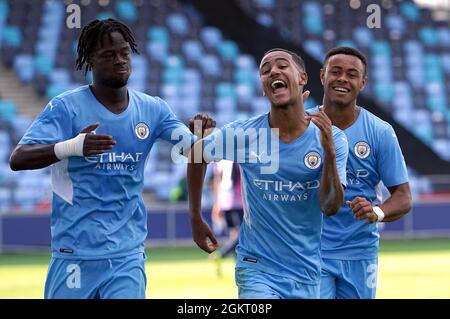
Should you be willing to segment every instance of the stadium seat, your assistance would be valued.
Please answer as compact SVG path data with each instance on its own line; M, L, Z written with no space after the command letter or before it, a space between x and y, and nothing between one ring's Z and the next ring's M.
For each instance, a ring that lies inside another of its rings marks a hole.
M310 1L303 3L303 13L308 16L319 17L321 17L323 12L322 6L317 2L315 1Z
M435 47L438 44L439 40L438 35L434 29L430 27L424 27L419 30L419 36L422 42L426 45L431 47Z
M438 44L443 48L450 48L450 32L449 28L443 27L441 27L436 30L438 39Z
M135 22L136 21L138 17L138 13L137 9L135 5L132 1L126 0L121 0L116 3L116 10L118 13L119 18L125 21L131 22Z
M407 129L412 130L413 126L414 128L414 123L411 121L410 116L410 111L408 110L401 109L401 107L397 107L397 108L393 113L393 118ZM399 105L403 105L405 104L401 104Z
M442 66L444 71L448 74L450 74L450 53L445 53L443 54L442 54L440 58L441 58L441 63L440 63Z
M134 54L132 57L132 65L133 71L129 79L129 83L130 87L136 90L143 91L145 91L145 84L147 79L148 73L148 64L146 60L143 56Z
M5 0L0 0L0 19L2 19L6 20L9 14L9 6L7 1Z
M268 100L267 99L267 98L260 96L261 97L256 97L253 99L253 103L251 104L253 112L256 114L261 114L268 111L270 109L270 105Z
M20 30L17 26L7 26L3 28L2 35L2 45L5 46L9 46L14 48L18 48L21 46L23 39L22 34Z
M371 46L372 52L375 55L383 55L387 56L391 55L391 49L390 45L387 41L383 41L377 40L378 41L374 41Z
M170 55L165 59L164 64L165 67L168 68L184 69L184 61L182 57L178 55Z
M392 100L393 92L392 85L383 81L383 82L375 84L374 88L374 92L376 97L380 102L384 103L388 103Z
M252 100L254 95L254 84L241 83L236 85L236 91L237 97L239 102L247 103L251 103Z
M369 47L373 40L373 34L368 28L362 27L358 27L353 30L353 38L356 42L358 47Z
M189 24L187 19L185 16L178 13L173 13L168 15L167 20L167 24L169 28L173 33L181 36L185 36L189 31Z
M219 96L214 100L215 108L216 112L220 113L233 112L236 110L237 102L236 98L232 96Z
M53 63L51 59L48 56L44 55L39 55L34 58L34 69L37 74L42 74L47 76L50 75L53 70Z
M194 83L200 85L201 80L201 76L199 71L197 70L199 69L190 68L185 69L185 70L183 74L183 81L186 83Z
M236 67L239 69L252 70L256 70L256 66L255 59L251 56L247 54L239 54L239 55L236 59Z
M163 62L168 54L169 51L167 43L163 42L148 42L146 46L147 52L150 57L161 63Z
M216 114L216 121L218 126L222 126L233 121L234 121L236 114L234 110L236 109L236 104L233 104L234 102L230 100L221 99L219 98L216 102L216 108L218 111Z
M433 142L432 146L435 151L443 156L446 160L450 161L450 144L449 139L434 139Z
M203 72L206 76L215 78L219 77L222 71L221 68L221 64L217 56L212 54L206 54L208 55L204 55L202 60L201 61L200 65Z
M183 69L179 68L168 68L163 71L162 76L163 83L166 84L178 85L178 84L182 83L183 77Z
M237 69L234 75L234 79L236 84L249 84L247 85L255 86L256 78L255 76L256 70L252 69L253 70Z
M259 13L256 18L259 23L264 26L268 27L268 28L273 26L274 22L271 16L265 13Z
M413 21L418 21L420 18L420 12L416 5L412 2L405 2L400 4L400 11L403 16L408 20Z
M69 84L70 82L70 75L68 71L69 70L59 68L52 71L52 72L50 75L50 80L52 83L61 85L65 86Z
M447 108L447 104L446 101L445 96L442 95L438 96L433 95L429 95L428 98L427 104L430 110L433 111L437 112L444 113Z
M182 96L180 102L179 113L178 113L180 118L183 119L189 119L195 114L201 111L202 111L200 107L201 103L201 98L197 96Z
M306 16L303 20L303 24L307 32L309 33L318 35L323 33L324 28L323 21L319 17L311 16Z
M116 18L115 14L114 14L111 12L101 12L96 15L96 19L101 20L106 20L110 18Z
M427 127L428 129L432 126L431 117L431 112L427 109L419 109L412 113L412 115L410 112L410 120L415 124L413 125L419 127L422 126Z
M394 112L399 111L397 110L403 111L410 112L413 110L414 106L412 94L408 91L408 92L401 93L397 93L398 91L397 92L394 86L394 91L392 99L392 105L394 108Z
M270 9L274 8L275 4L275 0L255 0L255 3L258 7L266 9Z
M222 98L230 98L235 99L236 97L235 86L231 83L225 82L221 82L216 85L216 96Z
M23 83L27 83L31 81L33 79L34 75L33 60L33 56L29 54L20 54L15 57L14 62L14 68L19 77L19 78Z
M202 58L203 52L203 48L200 42L196 40L190 40L183 42L182 49L184 56L186 56L187 60L196 61L200 60Z
M218 50L222 59L226 60L227 61L234 61L237 57L239 53L239 49L236 43L232 41L224 41L219 44Z
M222 35L221 31L217 28L213 27L203 27L200 33L200 38L207 48L216 48L222 41Z
M336 43L338 47L339 46L344 46L356 48L357 47L354 41L350 40L340 40Z
M2 118L9 121L13 121L16 118L17 112L15 103L11 101L0 100L0 118Z
M161 93L164 99L165 99L178 96L178 86L171 83L164 83L161 87Z
M202 88L201 84L196 82L188 82L184 81L179 89L179 93L182 97L187 98L201 98L201 94Z
M2 47L2 43L3 39L2 35L3 33L3 29L5 21L6 18L3 18L1 15L0 17L0 48Z
M153 42L162 43L168 46L170 39L168 32L166 28L162 26L153 26L148 29L147 36L149 41Z
M386 18L386 25L389 29L391 31L396 31L402 34L405 32L405 27L406 29L405 23L401 16L393 15L388 15Z
M324 46L323 43L317 40L306 40L303 45L305 49L308 53L314 57L319 61L323 59L325 52Z
M433 141L433 131L431 127L422 125L418 125L420 126L415 126L413 129L413 133L419 138L423 140L426 144L431 145Z

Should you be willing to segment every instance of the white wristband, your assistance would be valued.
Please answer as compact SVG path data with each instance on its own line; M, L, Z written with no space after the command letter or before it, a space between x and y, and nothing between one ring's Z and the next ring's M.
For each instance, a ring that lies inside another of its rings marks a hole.
M80 134L74 138L55 144L54 149L55 154L58 159L61 160L74 156L84 156L83 153L83 147L86 134L87 133L82 133Z
M373 208L373 212L377 215L377 220L378 222L382 222L385 216L385 215L382 209L378 206L374 206Z

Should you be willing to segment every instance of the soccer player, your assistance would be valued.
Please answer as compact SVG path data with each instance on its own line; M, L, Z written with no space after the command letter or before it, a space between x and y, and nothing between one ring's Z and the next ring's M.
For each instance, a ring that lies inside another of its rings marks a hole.
M232 252L233 252L238 243L239 229L243 217L243 213L241 189L239 165L240 164L229 161L221 161L214 166L213 190L214 192L215 201L212 214L216 214L220 218L225 220L229 239L225 244L220 253L220 257L223 258Z
M131 54L138 51L136 42L128 27L119 21L109 19L92 21L82 29L78 45L77 69L92 70L93 83L64 93L52 99L27 131L11 155L10 166L14 170L38 169L52 165L53 205L51 223L52 245L52 258L49 266L45 288L45 298L145 298L146 285L144 243L147 236L147 213L141 194L143 187L143 174L146 159L156 139L160 138L173 143L180 143L178 139L170 138L175 129L192 139L189 129L176 118L164 100L127 88L127 82L131 72ZM200 116L204 124L212 124L210 119Z
M310 92L301 93L308 80L303 60L295 53L282 49L272 49L263 56L259 70L263 90L270 103L270 111L248 120L233 122L214 132L206 138L195 143L188 166L188 187L190 203L190 218L194 240L200 248L209 253L217 249L217 241L209 227L201 217L201 193L207 161L225 159L240 163L244 212L244 220L240 229L239 243L237 249L236 280L239 298L318 298L320 273L320 237L322 221L322 212L329 216L335 214L343 202L343 188L341 183L345 184L345 168L348 150L346 138L342 131L333 127L323 111L305 118L303 102ZM203 149L205 157L198 160L198 155Z
M366 57L356 49L345 47L337 47L330 50L326 55L321 73L321 81L324 88L323 105L308 112L324 111L335 125L344 131L348 139L349 153L347 168L347 187L345 191L345 203L336 215L325 217L323 221L322 246L322 273L320 287L321 298L375 298L376 292L379 236L378 222L391 222L399 219L411 209L411 195L405 162L395 133L391 125L377 117L356 103L357 96L367 82L367 64ZM381 180L392 195L381 205L376 189Z
M213 167L213 182L214 204L211 214L213 223L225 224L228 237L222 248L218 254L214 253L212 255L216 265L216 270L219 277L221 277L221 260L231 253L235 253L235 249L238 243L239 237L239 230L243 217L243 212L241 188L239 164L229 161L223 161L216 163Z

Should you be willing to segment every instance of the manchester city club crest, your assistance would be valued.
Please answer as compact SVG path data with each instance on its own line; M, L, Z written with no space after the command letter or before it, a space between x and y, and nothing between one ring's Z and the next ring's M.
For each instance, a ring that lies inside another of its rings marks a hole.
M135 128L135 132L137 137L142 140L146 139L149 135L150 131L147 125L146 124L141 122L142 123L138 123Z
M355 144L354 149L355 155L359 158L363 159L368 157L370 153L371 149L369 144L366 142L359 142Z
M304 164L310 169L315 169L319 167L321 163L321 157L319 153L315 152L310 152L306 154L304 158Z

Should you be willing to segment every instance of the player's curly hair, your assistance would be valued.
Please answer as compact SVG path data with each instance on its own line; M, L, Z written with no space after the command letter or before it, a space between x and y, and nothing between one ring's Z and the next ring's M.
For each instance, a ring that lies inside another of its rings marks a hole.
M103 45L102 41L105 34L109 35L113 32L119 32L130 45L132 52L138 53L136 41L129 28L122 22L110 18L106 20L99 20L97 19L84 26L81 32L78 43L77 49L76 70L81 70L86 63L85 74L91 69L87 62L89 57L99 42L101 47Z

